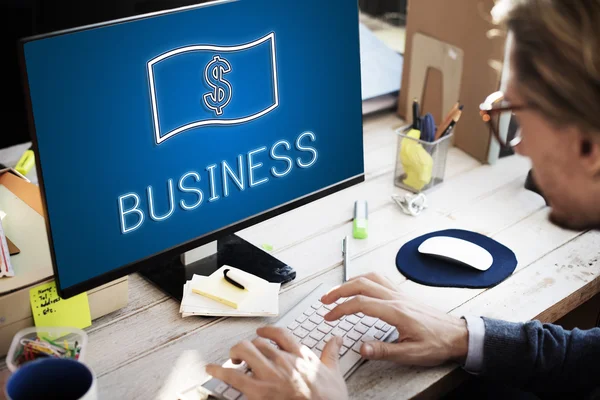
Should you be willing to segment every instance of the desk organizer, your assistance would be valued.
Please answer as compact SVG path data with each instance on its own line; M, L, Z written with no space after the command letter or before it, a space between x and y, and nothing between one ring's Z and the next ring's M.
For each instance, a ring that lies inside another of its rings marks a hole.
M87 348L88 337L85 331L72 327L30 327L20 331L14 336L6 358L6 362L10 371L14 372L25 363L41 358L50 357L65 358L69 358L84 362L84 355Z
M453 132L433 142L427 142L407 135L411 127L408 125L397 129L398 140L396 161L394 179L394 184L398 187L405 189L414 193L419 193L424 192L443 182L445 174L447 155L452 142Z

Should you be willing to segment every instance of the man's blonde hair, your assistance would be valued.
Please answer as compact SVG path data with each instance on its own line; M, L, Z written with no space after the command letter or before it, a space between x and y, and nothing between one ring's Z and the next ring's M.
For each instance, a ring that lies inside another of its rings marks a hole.
M504 25L514 36L511 62L518 84L517 89L523 97L552 122L560 126L575 125L587 132L600 132L600 0L498 0L492 12L495 21Z

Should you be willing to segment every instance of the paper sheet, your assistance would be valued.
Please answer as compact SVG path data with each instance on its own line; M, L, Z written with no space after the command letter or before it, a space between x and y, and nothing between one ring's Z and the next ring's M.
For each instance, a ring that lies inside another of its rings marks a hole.
M266 316L277 316L279 311L279 297L280 283L271 283L258 278L254 283L250 289L251 293L237 309L225 305L219 302L198 294L192 292L192 287L196 287L201 286L203 282L209 280L207 276L194 275L191 280L184 285L183 292L183 298L180 307L180 311L183 317L194 315L217 316L239 316L243 317ZM222 268L213 273L222 275Z
M382 41L370 30L362 23L359 25L361 61L361 78L362 100L364 100L399 91L402 77L403 57L399 54L390 48Z

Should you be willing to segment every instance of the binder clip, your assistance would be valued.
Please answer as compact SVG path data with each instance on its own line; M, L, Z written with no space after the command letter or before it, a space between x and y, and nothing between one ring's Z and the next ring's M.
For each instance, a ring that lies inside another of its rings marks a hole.
M418 194L405 194L404 196L400 195L391 195L392 199L402 210L406 214L414 216L418 216L424 209L428 207L426 196L423 192Z

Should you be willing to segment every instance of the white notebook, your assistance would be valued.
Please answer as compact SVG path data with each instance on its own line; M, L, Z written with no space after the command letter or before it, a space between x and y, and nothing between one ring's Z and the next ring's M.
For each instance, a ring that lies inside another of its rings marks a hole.
M223 277L223 269L229 269L244 272L229 266L223 266L210 277L195 275L183 286L183 296L180 309L183 318L196 315L211 316L237 316L244 317L267 316L277 316L279 312L279 297L280 283L272 283L252 275L250 283L247 288L249 292L244 301L240 303L237 309L226 305L220 302L193 292L191 288L201 288L203 283L208 282L215 275L219 277Z

